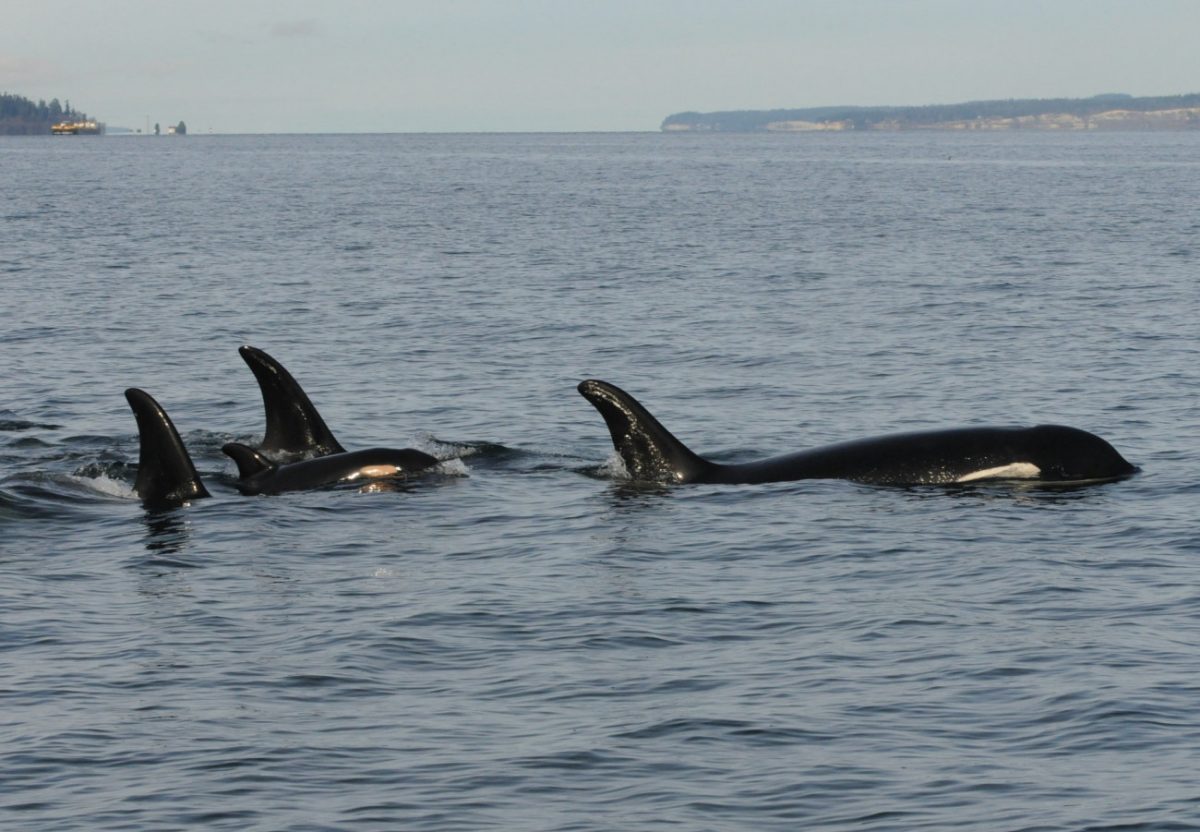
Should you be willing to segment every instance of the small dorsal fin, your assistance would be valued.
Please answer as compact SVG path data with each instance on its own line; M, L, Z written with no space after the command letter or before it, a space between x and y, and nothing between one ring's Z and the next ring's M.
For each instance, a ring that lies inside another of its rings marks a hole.
M140 447L138 472L134 488L145 505L152 508L170 507L180 505L190 500L209 496L175 427L163 408L148 393L136 388L129 388L124 393L137 421Z
M598 380L587 380L578 385L578 390L602 415L610 431L614 447L623 460L629 476L635 480L651 482L691 482L701 480L717 467L695 454L661 425L636 399L614 385Z
M264 472L273 471L278 467L276 463L272 461L255 449L240 443L232 442L224 445L221 450L234 460L239 470L239 477L244 480Z
M259 384L265 409L266 427L264 438L259 449L266 453L276 455L314 457L344 452L344 448L338 443L307 395L287 370L266 351L247 345L239 348L239 353L254 373Z

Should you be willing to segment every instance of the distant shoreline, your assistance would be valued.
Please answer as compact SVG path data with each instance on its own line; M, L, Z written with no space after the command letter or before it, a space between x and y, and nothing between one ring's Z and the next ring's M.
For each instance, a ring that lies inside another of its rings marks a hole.
M836 106L819 108L675 113L662 121L661 132L774 132L783 133L820 132L937 130L945 131L1052 130L1110 130L1131 131L1200 129L1200 94L1156 97L1138 97L1122 94L1106 94L1084 99L1035 99L980 101L957 104L904 107L874 107Z

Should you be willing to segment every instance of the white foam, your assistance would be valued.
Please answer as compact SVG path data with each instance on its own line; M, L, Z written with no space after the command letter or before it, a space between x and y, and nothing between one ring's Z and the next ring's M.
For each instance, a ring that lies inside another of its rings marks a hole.
M422 450L440 460L445 460L475 455L479 452L479 448L470 445L443 441L438 439L431 434L426 433L419 436L413 447Z
M124 499L137 499L138 496L130 484L121 480L114 479L105 474L100 474L95 477L75 475L69 477L83 487L104 495Z
M469 467L459 458L450 458L442 461L432 469L438 473L447 476L459 476L464 477L469 476Z
M1038 477L1040 473L1040 467L1028 462L1016 462L1010 464L972 472L957 479L955 483L964 483L987 479L1033 479Z
M629 480L631 477L622 457L615 450L598 470L597 473L604 477L609 478L623 480Z

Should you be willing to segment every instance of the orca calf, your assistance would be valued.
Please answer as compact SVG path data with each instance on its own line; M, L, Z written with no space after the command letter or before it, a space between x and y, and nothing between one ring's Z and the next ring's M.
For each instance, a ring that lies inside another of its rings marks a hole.
M125 396L136 418L140 443L138 472L134 489L146 507L154 509L178 506L193 500L210 496L200 479L192 461L173 423L163 408L148 393L136 388L130 388L125 391Z
M226 443L221 450L236 461L240 477L236 486L243 495L276 494L288 491L311 489L340 482L383 477L406 477L423 471L440 463L435 457L414 449L398 449L376 448L351 452L342 452L286 464L277 464L255 449L240 443Z
M239 348L239 353L253 372L258 382L263 400L266 420L265 435L257 450L278 459L303 459L341 453L346 451L335 438L305 392L286 369L265 351L246 345Z
M970 483L985 480L1028 480L1057 483L1073 483L1116 480L1137 471L1105 440L1083 430L1061 426L965 428L889 435L830 445L754 462L723 465L700 458L672 435L633 397L610 383L588 379L577 386L580 393L597 408L609 428L614 446L632 479L651 482L708 483L761 483L810 479L840 479L873 484L905 485Z

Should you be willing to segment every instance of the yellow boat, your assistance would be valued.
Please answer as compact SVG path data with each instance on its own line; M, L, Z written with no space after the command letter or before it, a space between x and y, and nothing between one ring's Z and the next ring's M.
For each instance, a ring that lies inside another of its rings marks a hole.
M100 124L92 119L87 121L63 122L57 123L51 126L51 132L56 135L76 135L80 134L89 135L97 135L103 132Z

